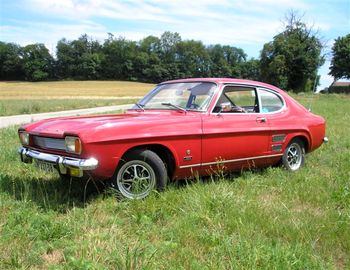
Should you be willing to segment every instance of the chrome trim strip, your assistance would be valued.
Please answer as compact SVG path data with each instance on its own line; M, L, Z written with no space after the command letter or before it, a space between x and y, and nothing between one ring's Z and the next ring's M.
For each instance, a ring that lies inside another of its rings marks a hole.
M182 166L178 167L181 169L195 167L212 165L219 164L231 163L236 162L245 161L255 159L259 159L275 157L283 156L283 154L273 154L275 155L270 155L260 156L245 158L238 159L226 160L212 162L195 164Z
M96 169L98 165L98 161L94 158L85 159L81 159L68 157L45 153L29 149L24 147L20 147L18 151L21 156L21 160L26 163L30 163L32 159L34 159L56 164L61 173L65 174L63 168L60 167L68 168L77 168L81 170L92 170Z
M199 164L195 164L182 166L179 167L180 169L189 168L202 166L202 165L200 162Z

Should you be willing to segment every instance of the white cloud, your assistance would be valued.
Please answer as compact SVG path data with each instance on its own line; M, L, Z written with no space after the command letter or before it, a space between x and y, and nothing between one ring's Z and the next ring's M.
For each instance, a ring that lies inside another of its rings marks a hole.
M157 29L147 28L142 26L134 32L128 29L116 35L124 34L127 39L141 38L151 34L160 33L168 30L179 32L182 37L188 39L198 39L207 44L223 43L239 45L250 44L261 44L268 41L281 29L281 15L291 8L296 9L307 7L304 0L238 0L234 1L226 0L178 0L174 1L152 0L147 1L133 0L124 1L102 0L25 0L32 11L66 20L70 20L77 24L82 20L107 19L111 20L110 24L123 23L123 20L141 24L145 22L158 23ZM114 32L113 26L106 27L106 32Z
M55 52L55 48L58 40L62 39L64 37L69 40L78 38L82 34L86 33L94 38L101 40L107 37L107 30L101 25L88 21L83 21L78 24L53 24L25 21L15 21L15 26L10 26L6 25L0 27L1 37L2 35L2 40L19 44L23 46L28 44L37 43L44 43L47 48L52 52Z
M132 0L128 1L98 0L53 0L49 1L45 0L27 0L29 8L33 11L58 18L74 20L85 19L97 17L116 19L130 19L138 21L146 20L168 22L172 22L175 20L168 16L167 16L163 9L141 1L136 1Z
M238 0L234 1L224 0L218 0L214 1L210 0L177 0L173 1L153 0L145 1L135 0L123 1L101 0L24 0L29 8L33 11L52 16L67 19L76 19L98 17L121 19L128 19L136 21L147 20L165 22L179 22L179 18L187 17L188 19L199 18L203 20L210 19L219 19L225 16L239 14L244 11L245 16L256 17L260 16L255 12L263 12L272 14L276 14L280 11L284 12L289 9L305 9L307 6L303 0Z
M263 0L263 4L258 0L238 1L218 0L214 2L210 0L195 0L191 1L185 0L170 1L152 0L146 2L137 0L122 1L102 0L24 0L26 6L33 12L65 21L56 24L52 22L48 23L17 21L14 27L5 26L2 34L6 40L15 41L19 43L42 42L46 44L54 44L61 38L73 39L84 33L103 39L107 36L106 32L111 32L117 36L124 36L128 39L137 40L149 35L159 35L165 31L179 32L184 39L192 39L201 40L206 44L224 43L239 46L246 44L261 44L270 40L277 31L280 24L279 18L274 18L263 16L258 16L254 13L247 14L239 11L245 9L252 9L262 7L267 10L269 6L294 3L293 5L299 5L300 0ZM113 25L123 23L123 20L138 23L142 26L135 30L126 28L116 33ZM99 21L99 18L107 18L111 20L108 25L97 24L91 21ZM156 28L142 25L143 20L156 24Z

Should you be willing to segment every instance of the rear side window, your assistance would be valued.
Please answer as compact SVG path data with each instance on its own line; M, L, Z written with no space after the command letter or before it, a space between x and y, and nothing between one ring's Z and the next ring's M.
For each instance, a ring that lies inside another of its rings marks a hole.
M263 113L268 113L278 111L282 109L284 105L284 103L281 97L276 94L272 92L260 89L258 90L260 105L260 112Z

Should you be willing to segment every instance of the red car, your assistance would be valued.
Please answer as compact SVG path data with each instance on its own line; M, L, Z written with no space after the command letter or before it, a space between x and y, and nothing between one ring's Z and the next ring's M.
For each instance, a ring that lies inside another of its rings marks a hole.
M327 139L325 135L325 119L310 112L283 91L271 85L254 81L234 79L201 78L170 81L161 83L125 114L69 117L50 119L29 124L19 128L19 135L22 146L19 150L22 162L30 163L34 160L38 167L44 170L56 169L61 176L76 177L88 176L99 179L110 179L124 197L131 198L145 198L153 189L164 190L168 181L202 175L209 175L219 171L233 171L273 165L280 163L287 169L293 171L297 170L303 165L305 153L309 153L322 145Z

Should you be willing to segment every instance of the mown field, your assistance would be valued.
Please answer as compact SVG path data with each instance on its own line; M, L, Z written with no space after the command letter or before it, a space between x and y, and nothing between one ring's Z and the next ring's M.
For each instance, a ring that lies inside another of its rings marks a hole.
M20 163L16 152L19 145L15 128L0 129L0 269L297 269L350 269L350 128L349 97L337 95L321 95L316 96L296 96L302 103L312 107L313 112L323 115L327 120L328 125L327 134L331 142L307 156L306 166L296 173L291 173L279 168L270 168L255 172L250 171L221 179L201 181L181 185L171 184L165 192L154 194L148 199L136 201L117 201L111 191L93 183L72 182L63 184L55 175L45 175L28 166Z
M134 103L154 87L154 85L142 83L118 81L60 81L58 82L0 82L0 116L4 116L35 113L85 108Z

